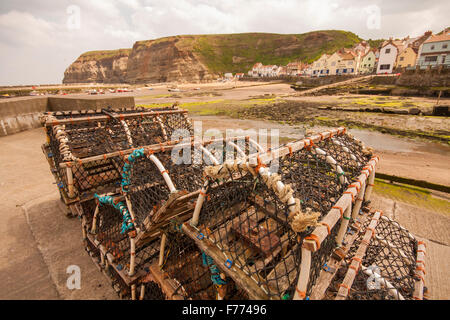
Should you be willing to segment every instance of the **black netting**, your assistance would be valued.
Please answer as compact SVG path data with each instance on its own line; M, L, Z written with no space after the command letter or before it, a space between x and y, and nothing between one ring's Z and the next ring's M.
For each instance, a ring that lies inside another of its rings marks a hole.
M280 160L280 167L279 171L283 182L291 185L294 190L294 197L300 199L301 205L303 210L309 208L321 214L321 218L326 215L342 194L346 189L348 183L342 184L339 180L339 175L325 160L325 156L319 154L315 154L306 149L302 149L287 156Z
M298 266L300 259L300 246L299 239L288 223L288 209L266 185L248 173L240 172L231 174L229 181L211 181L207 193L207 198L203 204L198 227L207 238L213 243L231 260L234 265L242 270L257 283L257 285L267 292L268 296L287 299L293 296L296 280L298 276Z
M354 300L371 300L398 299L400 295L406 299L413 299L414 287L416 278L415 274L416 266L417 242L409 233L396 222L386 218L380 218L375 231L375 236L371 239L370 243L362 260L363 267L359 268L358 272L348 294L347 299ZM359 246L372 217L370 215L364 222L358 235L353 245L349 251L345 259L346 264L341 266L326 293L326 299L334 299L339 291L339 286L342 282L348 270L348 267ZM375 280L370 271L378 274L392 286L391 291L386 282Z
M145 288L143 300L166 300L167 298L163 291L158 283L151 281L145 283Z
M213 164L212 160L207 153L210 152L220 164L222 158L232 155L236 158L244 156L238 153L235 149L223 140L219 140L212 143L205 143L205 151L197 147L177 148L163 149L159 152L153 154L162 165L169 175L176 190L192 193L200 189L203 185L203 171L206 165ZM132 206L135 217L136 224L145 230L144 222L152 220L155 214L166 202L169 198L170 194L169 188L160 170L151 155L147 154L146 156L136 159L132 167L130 175L130 187L128 193ZM246 147L245 140L241 140L244 142L237 142L236 145L243 145L243 151Z
M255 282L257 286L266 292L269 298L289 299L293 297L298 277L301 258L301 247L303 239L315 229L311 227L300 233L293 232L288 215L289 207L280 201L277 195L264 183L259 175L255 178L250 173L239 171L231 173L227 179L210 180L205 201L201 210L198 228L214 244ZM320 213L319 221L326 215L348 187L360 174L362 169L370 159L359 146L346 147L356 143L351 137L334 137L338 143L329 138L319 142L314 146L291 152L286 156L271 163L270 170L280 174L282 183L291 185L294 192L293 196L299 199L302 211L312 210ZM309 295L321 271L337 245L335 238L342 222L338 221L331 230L330 234L322 243L319 249L312 254L311 267L306 295ZM341 175L333 164L328 162L326 156L331 156L344 171ZM318 151L314 148L319 148L325 152Z
M331 256L332 252L337 246L336 237L340 228L341 220L339 220L332 229L331 232L324 240L321 244L319 249L311 254L311 263L310 272L306 294L308 296L310 296L312 292L312 289L316 283L316 281L319 277L321 270L323 270L325 265Z
M60 112L47 115L47 121L61 120L61 123L45 126L48 137L48 147L43 149L50 161L51 169L56 176L58 186L64 195L63 199L67 198L68 192L68 179L66 169L60 164L76 159L71 164L72 166L75 194L81 196L92 196L95 192L99 193L114 192L120 182L123 163L122 157L104 157L100 160L83 161L82 163L77 160L123 150L140 147L146 145L159 144L168 140L176 129L184 129L184 135L193 133L191 125L185 114L179 110L171 108L161 108L143 112L136 110L104 110L73 112Z
M130 176L130 187L128 193L132 206L135 217L135 221L138 226L144 228L143 224L147 216L150 220L154 214L160 209L169 198L170 194L169 188L155 162L149 157L141 157L136 160L133 165ZM204 166L203 162L196 164L196 157L199 157L199 152L193 151L190 163L184 164L185 163L177 164L173 163L171 155L171 149L166 151L154 154L167 171L176 189L191 192L195 191L201 188L202 184L202 171Z
M207 299L212 300L216 299L216 289L211 279L209 267L203 264L202 253L195 244L196 243L172 225L165 230L167 239L164 260L162 267L162 271L167 273L168 277L178 285L174 294L182 296L186 299L203 300Z

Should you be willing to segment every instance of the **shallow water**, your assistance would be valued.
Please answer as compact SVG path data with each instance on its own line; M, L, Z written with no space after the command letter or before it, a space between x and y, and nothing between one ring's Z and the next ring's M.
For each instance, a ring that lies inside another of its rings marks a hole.
M408 138L402 138L388 134L384 134L379 132L359 129L350 129L349 132L353 134L358 139L364 142L368 146L380 151L385 151L409 153L411 152L432 153L442 155L450 155L450 147L439 143L422 141L418 141Z
M213 128L221 130L223 133L227 129L241 129L245 130L252 129L257 132L261 129L267 129L269 135L271 130L275 129L279 130L279 136L282 144L286 140L295 140L304 138L306 130L311 130L316 132L325 131L329 127L319 126L311 128L300 125L292 126L271 121L263 120L252 120L236 119L223 116L192 116L193 121L202 121L202 127L204 131ZM429 153L448 156L450 155L450 146L445 145L433 142L422 141L418 141L408 138L403 138L374 131L358 129L350 129L349 132L353 134L356 138L362 141L367 145L378 151L382 151L408 153Z

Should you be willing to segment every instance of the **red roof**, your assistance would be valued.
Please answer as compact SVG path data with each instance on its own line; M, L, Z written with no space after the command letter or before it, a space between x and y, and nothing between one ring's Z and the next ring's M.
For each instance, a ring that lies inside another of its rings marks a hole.
M426 43L436 42L449 41L450 39L450 34L449 32L438 35L433 35L428 39L423 43Z

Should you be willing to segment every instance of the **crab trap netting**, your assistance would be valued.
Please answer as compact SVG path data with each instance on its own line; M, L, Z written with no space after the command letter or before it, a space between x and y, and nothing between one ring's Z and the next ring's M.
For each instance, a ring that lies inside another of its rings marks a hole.
M103 110L99 112L76 113L72 112L50 114L42 117L48 136L47 158L51 159L51 169L56 174L58 186L65 194L69 194L69 180L66 167L71 166L71 174L74 180L75 194L69 195L72 197L87 192L95 192L100 190L92 190L99 186L113 184L120 178L120 169L123 165L120 160L107 158L105 154L118 151L130 149L146 145L159 144L171 139L174 132L179 128L186 136L193 133L190 122L186 115L185 111L171 108L149 110L147 111L131 110L116 112L112 110ZM79 160L91 158L89 162ZM95 157L103 154L103 158Z
M137 274L141 277L148 272L148 268L154 261L158 257L160 244L158 238L139 246L135 246L134 253L131 242L135 235L135 229L129 212L122 198L110 196L96 196L96 208L94 208L94 214L87 215L91 219L87 219L86 226L88 236L86 245L88 250L96 261L105 271L111 278L113 287L117 288L123 296L130 295L130 289L131 277ZM92 210L92 206L88 209Z
M228 140L216 140L195 145L187 144L166 148L162 148L157 152L142 150L132 161L129 171L125 173L126 177L123 181L123 190L129 197L136 225L143 230L150 228L173 216L177 216L183 220L187 219L193 208L194 201L203 184L203 171L205 166L220 163L226 158L231 156L237 158L246 156L246 152L255 152L245 137ZM172 211L167 206L173 200ZM244 148L236 147L239 143Z
M294 191L293 195L300 200L300 206L302 211L316 212L320 221L326 215L352 182L356 181L362 170L372 157L371 149L365 149L360 142L348 134L338 134L329 138L323 139L315 144L310 141L309 145L299 151L293 152L279 161L279 172L282 181L290 185ZM323 242L318 250L312 253L310 276L306 293L309 296L322 268L337 245L335 240L342 221L338 221L331 229L329 235ZM299 234L302 238L307 237L315 228L311 226Z
M298 277L303 239L313 231L317 221L327 214L352 181L357 178L365 164L369 161L370 155L350 137L339 136L313 143L309 142L308 147L293 151L292 148L287 156L275 159L261 175L261 164L252 169L247 165L232 164L207 168L208 185L204 202L201 208L197 228L204 234L206 239L214 244L235 266L239 268L261 288L268 298L291 299L294 295ZM339 221L332 229L329 236L317 251L312 254L311 270L308 290L310 291L322 267L336 246L335 238L340 226ZM308 222L302 221L305 216L299 211L315 221ZM272 166L276 162L277 167Z
M198 248L193 240L184 234L181 227L175 220L163 230L166 238L166 245L163 252L164 253L162 263L159 267L171 284L172 290L167 294L168 298L178 297L187 300L213 300L217 299L238 300L244 300L249 298L244 291L239 289L231 278L225 276L217 266L212 258Z
M341 298L352 300L409 300L414 299L415 282L418 280L416 275L417 265L416 259L418 242L410 233L396 222L384 216L379 219L375 229L362 259L356 258L355 254L363 242L364 235L369 226L373 213L364 220L357 237L325 293L325 299L334 299L339 298L339 290L343 290L344 294ZM349 267L355 259L358 263L356 275L351 286L344 285L344 279L349 271Z

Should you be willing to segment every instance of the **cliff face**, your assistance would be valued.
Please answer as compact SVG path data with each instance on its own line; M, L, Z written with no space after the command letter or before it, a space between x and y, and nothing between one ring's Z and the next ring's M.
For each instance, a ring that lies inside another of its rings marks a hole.
M210 80L215 77L200 60L198 56L188 47L180 46L180 39L177 37L170 37L157 40L141 41L135 43L128 60L128 65L126 79L127 83L158 82L183 81L188 81L192 82L199 81Z
M358 36L350 32L335 30L330 30L288 35L282 34L254 33L176 36L136 42L132 49L124 49L108 51L96 51L83 54L66 70L63 83L90 82L116 83L120 82L133 83L183 81L192 82L210 80L226 72L247 72L254 63L285 65L289 62L299 60L306 62L311 62L319 57L324 53L331 53L343 47L350 47L361 40Z
M127 68L128 56L132 49L118 49L120 50L98 51L87 52L83 54L65 70L64 75L63 83L89 83L93 82L98 83L121 83L125 82Z

